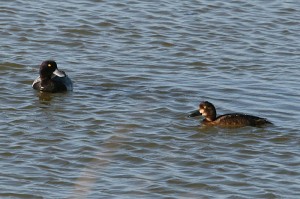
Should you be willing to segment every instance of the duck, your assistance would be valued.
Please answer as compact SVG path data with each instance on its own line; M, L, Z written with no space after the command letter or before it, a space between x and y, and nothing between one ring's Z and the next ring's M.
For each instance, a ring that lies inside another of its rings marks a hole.
M264 118L259 117L240 113L232 113L221 115L217 117L217 114L215 106L211 103L207 101L204 101L199 104L199 109L190 113L188 117L194 117L202 115L204 118L202 122L203 125L208 126L215 126L229 128L236 128L248 126L257 127L261 127L268 124L272 124L271 122Z
M64 71L58 70L56 61L51 60L47 60L42 62L39 68L39 75L34 81L32 85L33 89L43 92L49 92L54 93L59 92L72 91L73 89L73 84L71 80L66 74Z

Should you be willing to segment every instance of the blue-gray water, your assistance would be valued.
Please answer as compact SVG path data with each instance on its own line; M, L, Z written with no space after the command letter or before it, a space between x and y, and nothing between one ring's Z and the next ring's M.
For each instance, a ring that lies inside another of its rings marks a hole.
M0 95L1 105L0 128L0 198L138 198L298 198L300 193L300 109L299 105L300 45L300 3L296 1L228 1L192 0L158 1L118 0L38 1L12 0L1 1L0 8ZM208 100L216 105L218 113L241 112L268 118L276 125L264 128L249 127L237 129L199 128L199 119L186 118L187 113L196 109L201 100ZM74 82L74 92L59 94L36 93L31 87L31 83L38 75L38 65L45 59L55 59L60 69L65 70Z

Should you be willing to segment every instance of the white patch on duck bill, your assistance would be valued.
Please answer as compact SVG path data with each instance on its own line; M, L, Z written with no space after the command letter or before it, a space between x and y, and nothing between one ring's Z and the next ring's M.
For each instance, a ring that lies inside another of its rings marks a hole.
M66 76L63 72L58 70L57 68L53 73L55 75L59 77L65 77Z

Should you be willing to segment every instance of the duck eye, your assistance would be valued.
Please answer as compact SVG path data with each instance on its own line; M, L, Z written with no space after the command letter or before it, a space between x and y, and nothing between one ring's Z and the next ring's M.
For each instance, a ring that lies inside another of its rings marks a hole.
M48 63L48 67L51 67L53 65L49 64Z

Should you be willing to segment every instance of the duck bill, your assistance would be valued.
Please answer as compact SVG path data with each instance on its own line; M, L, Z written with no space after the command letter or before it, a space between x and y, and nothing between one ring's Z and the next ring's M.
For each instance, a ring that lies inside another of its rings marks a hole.
M57 68L53 73L55 75L59 77L65 77L65 73L61 71L60 72Z
M192 112L188 115L188 117L192 117L201 116L202 114L198 111L200 110L196 110Z

